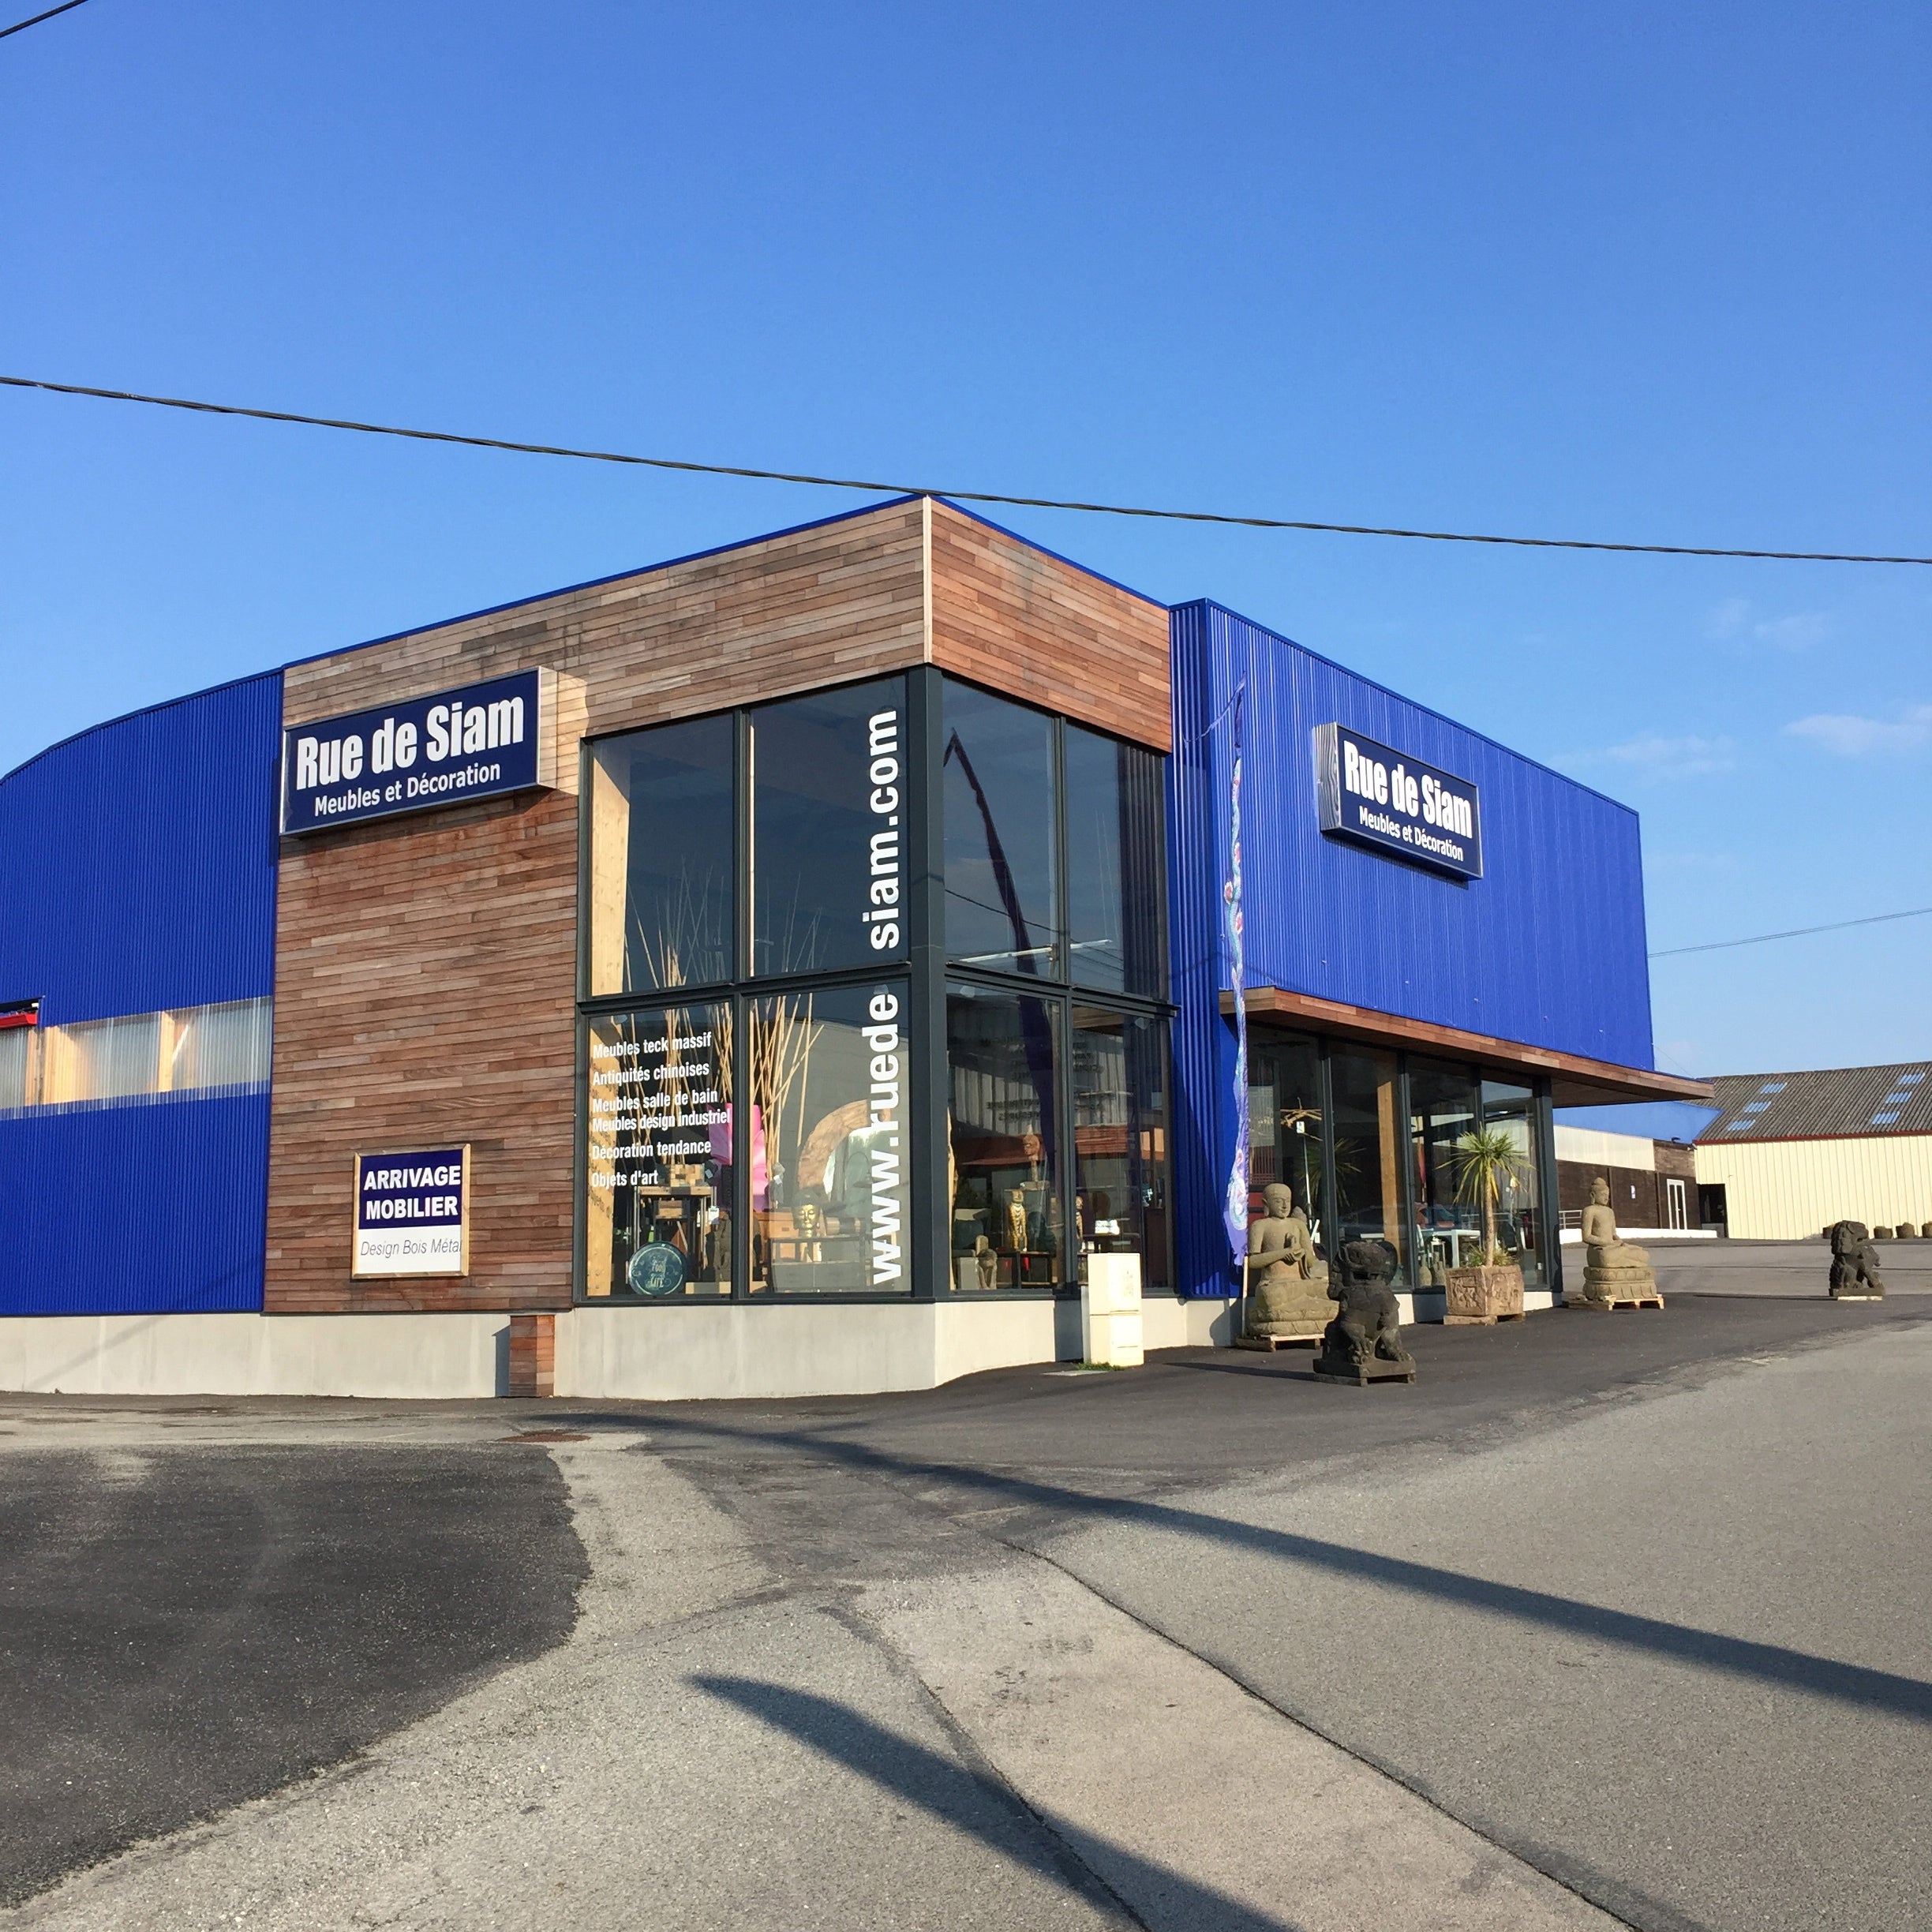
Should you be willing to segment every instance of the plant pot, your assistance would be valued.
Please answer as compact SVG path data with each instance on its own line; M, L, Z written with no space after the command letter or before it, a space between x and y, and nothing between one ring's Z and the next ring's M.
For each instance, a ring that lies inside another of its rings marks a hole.
M1502 1320L1519 1319L1524 1315L1524 1283L1520 1267L1515 1266L1481 1266L1446 1271L1444 1322L1448 1324L1492 1324Z

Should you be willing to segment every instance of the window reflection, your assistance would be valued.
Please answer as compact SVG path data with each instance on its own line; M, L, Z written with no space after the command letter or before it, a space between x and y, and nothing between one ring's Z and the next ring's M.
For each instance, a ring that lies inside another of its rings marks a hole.
M1480 1201L1466 1190L1458 1144L1478 1125L1481 1091L1473 1069L1413 1058L1408 1063L1417 1264L1421 1278L1433 1284L1438 1270L1479 1264L1482 1259L1482 1217Z
M649 1300L730 1294L734 1217L731 1007L722 1001L595 1018L589 1021L586 1291L590 1297Z
M1168 1050L1166 1022L1076 1005L1069 1043L1074 1123L1076 1206L1083 1253L1133 1253L1142 1256L1142 1286L1151 1290L1170 1286L1167 1111Z
M1065 1241L1057 1139L1058 1005L1035 998L953 983L948 989L949 1127L953 1265L956 1286L965 1290L1052 1286L1065 1279Z
M904 680L894 678L783 701L751 712L751 867L754 972L764 975L862 966L904 957L907 938L904 907L907 781Z
M1165 991L1160 945L1160 897L1164 863L1161 787L1163 761L1155 753L1069 724L1065 741L1069 975L1076 984L1159 997Z
M733 726L727 716L665 724L598 743L591 762L589 991L593 994L661 990L730 978L733 942Z
M1313 1039L1251 1034L1249 1065L1250 1217L1257 1219L1265 1211L1260 1190L1277 1181L1290 1188L1296 1208L1304 1214L1320 1256L1327 1255L1324 1240L1323 1117L1320 1103L1319 1050Z
M948 680L944 686L943 770L946 949L949 957L964 964L1052 976L1059 937L1055 924L1056 824L1053 770L1053 724L1049 717Z
M904 1029L908 996L904 982L762 998L753 1003L751 1041L752 1292L908 1294L911 1266L905 1227L911 1137L904 1127L910 1065Z
M1354 1241L1373 1241L1383 1243L1393 1260L1392 1286L1406 1288L1409 1280L1402 1230L1402 1122L1398 1107L1396 1058L1392 1053L1357 1049L1331 1053L1329 1064L1333 1118L1338 1252Z
M1503 1128L1511 1136L1518 1150L1518 1166L1511 1174L1501 1178L1497 1213L1499 1237L1511 1252L1509 1258L1522 1268L1526 1290L1546 1286L1537 1157L1539 1139L1537 1102L1530 1090L1524 1086L1486 1080L1481 1083L1481 1106L1485 1126Z

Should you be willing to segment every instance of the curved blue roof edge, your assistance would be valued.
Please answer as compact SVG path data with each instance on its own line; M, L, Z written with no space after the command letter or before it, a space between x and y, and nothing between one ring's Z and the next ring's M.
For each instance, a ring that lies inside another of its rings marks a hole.
M1511 758L1592 796L1641 822L1641 814L1634 807L1442 711L1304 644L1210 597L1203 597L1171 607L1175 611L1194 608L1216 612L1265 635L1392 699L1436 720Z
M88 725L37 751L0 777L0 784L43 759L96 732L137 718L227 691L267 676L280 676L286 670L493 614L517 609L537 602L659 571L848 520L920 499L917 495L900 495L831 515L552 589L318 652L163 700Z
M283 667L275 666L155 702L84 727L33 754L0 776L0 785L3 785L42 761L94 735L138 719L268 679L280 679Z

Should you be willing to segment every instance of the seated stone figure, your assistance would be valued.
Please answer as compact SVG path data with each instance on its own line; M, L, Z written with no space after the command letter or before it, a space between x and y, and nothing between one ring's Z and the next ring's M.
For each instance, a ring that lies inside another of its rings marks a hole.
M1346 1244L1341 1252L1342 1279L1331 1282L1327 1291L1328 1299L1339 1305L1339 1312L1326 1326L1316 1370L1351 1376L1370 1357L1414 1369L1413 1359L1400 1345L1398 1304L1390 1284L1395 1259L1387 1242L1362 1240Z
M1829 1273L1829 1293L1833 1298L1883 1297L1885 1290L1876 1254L1865 1224L1844 1219L1833 1225L1829 1232L1833 1258Z
M1649 1257L1645 1249L1619 1239L1607 1181L1600 1178L1592 1182L1590 1204L1583 1211L1581 1233L1586 1254L1582 1301L1606 1304L1612 1301L1657 1298L1658 1293Z
M1279 1181L1262 1189L1266 1214L1249 1223L1247 1272L1248 1315L1246 1332L1250 1337L1292 1339L1320 1336L1331 1313L1327 1293L1327 1265L1317 1257L1305 1216L1295 1207L1291 1189Z

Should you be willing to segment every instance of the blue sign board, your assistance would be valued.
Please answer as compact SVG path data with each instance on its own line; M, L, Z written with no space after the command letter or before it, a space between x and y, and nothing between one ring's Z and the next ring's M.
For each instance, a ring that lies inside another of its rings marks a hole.
M467 1145L356 1156L355 1169L354 1257L352 1274L356 1276L459 1275L468 1273L467 1241L470 1150Z
M1482 877L1483 863L1480 801L1476 785L1332 722L1316 728L1316 769L1322 828L1326 832L1365 844L1401 859L1467 880Z
M552 673L534 668L449 691L283 730L281 826L284 834L306 833L378 818L511 792L553 782L549 697Z

